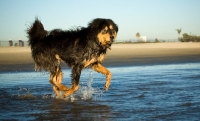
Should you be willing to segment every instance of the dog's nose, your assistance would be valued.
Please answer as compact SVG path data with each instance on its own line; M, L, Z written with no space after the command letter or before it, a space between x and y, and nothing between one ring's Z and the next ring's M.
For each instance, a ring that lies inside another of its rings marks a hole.
M114 39L114 36L111 35L110 38L113 39Z

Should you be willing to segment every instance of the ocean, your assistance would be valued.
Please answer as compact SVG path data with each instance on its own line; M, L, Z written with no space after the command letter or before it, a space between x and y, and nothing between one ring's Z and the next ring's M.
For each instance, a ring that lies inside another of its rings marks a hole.
M103 89L105 81L105 76L86 68L82 73L80 80L80 88L76 93L66 98L57 98L53 93L51 84L49 82L49 74L46 72L1 72L0 75L0 120L21 120L19 121L28 120L66 120L104 121L131 121L135 120L139 121L143 120L147 121L158 120L195 121L200 120L200 63L175 63L177 64L146 65L111 67L107 67L112 73L113 75L110 88L107 92ZM63 69L63 83L69 87L71 86L71 69Z

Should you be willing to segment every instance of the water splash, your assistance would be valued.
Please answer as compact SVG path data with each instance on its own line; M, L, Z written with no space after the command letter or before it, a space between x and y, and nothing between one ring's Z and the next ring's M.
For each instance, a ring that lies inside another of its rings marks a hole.
M19 87L18 94L18 99L33 99L37 98L30 93L30 89L26 88L23 88Z
M75 93L66 98L66 100L70 100L72 102L76 100L81 100L79 99L83 100L87 100L94 99L94 100L101 99L104 91L98 88L99 87L95 88L92 87L93 81L92 71L90 71L89 78L87 85L79 85L79 90Z
M79 89L78 93L83 96L80 97L84 100L91 99L95 91L96 90L92 87L93 79L92 72L90 72L88 84L87 82L87 86L80 86L80 91Z
M44 94L42 97L42 99L47 99L53 98L57 97L53 94Z

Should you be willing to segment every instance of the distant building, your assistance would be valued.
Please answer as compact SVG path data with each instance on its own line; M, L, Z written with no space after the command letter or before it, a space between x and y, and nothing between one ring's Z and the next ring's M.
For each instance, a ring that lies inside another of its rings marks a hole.
M138 38L138 42L147 42L146 36L140 36L142 37Z
M140 37L144 43L145 42L147 41L146 36L142 36Z
M19 41L19 45L20 47L24 47L24 41L20 40Z
M11 40L9 40L9 46L13 46L13 41Z

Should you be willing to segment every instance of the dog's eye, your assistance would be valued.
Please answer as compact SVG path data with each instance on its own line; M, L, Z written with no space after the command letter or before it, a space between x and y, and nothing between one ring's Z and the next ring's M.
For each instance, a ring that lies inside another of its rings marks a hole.
M106 30L102 30L102 34L106 34L108 32Z
M115 32L115 30L110 30L109 33L111 35L113 35Z
M116 32L113 30L111 30L111 33L114 34Z

